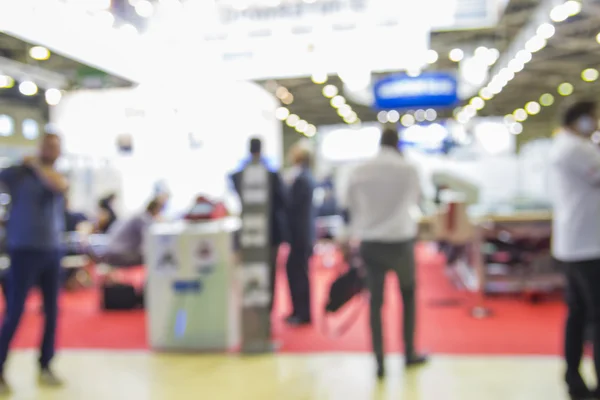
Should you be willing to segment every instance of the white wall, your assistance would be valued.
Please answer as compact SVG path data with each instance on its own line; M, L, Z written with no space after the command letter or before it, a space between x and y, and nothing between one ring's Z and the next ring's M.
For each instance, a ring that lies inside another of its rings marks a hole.
M159 86L141 86L135 89L121 89L73 92L64 97L59 106L53 108L51 118L64 138L65 153L108 159L120 171L122 189L115 187L116 191L121 192L121 212L130 213L139 210L152 194L155 181L163 180L172 192L171 211L179 211L191 204L192 198L201 192L214 196L222 196L226 190L226 176L247 153L247 143L250 137L257 135L263 138L265 155L280 163L282 158L282 144L281 125L273 116L278 103L272 96L258 85L244 82L223 84L217 82L200 87L180 86L170 81L168 90ZM133 137L133 155L121 155L117 153L116 138L125 132ZM189 140L190 133L203 144L198 148L191 148Z

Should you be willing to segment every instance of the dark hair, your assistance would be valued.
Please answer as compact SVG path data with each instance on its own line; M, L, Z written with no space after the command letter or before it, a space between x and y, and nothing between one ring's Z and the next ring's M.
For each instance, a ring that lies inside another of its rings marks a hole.
M380 143L382 147L391 147L395 149L399 148L398 147L399 138L398 133L396 130L390 128L386 128L383 132L381 136Z
M157 198L153 198L147 205L145 210L149 213L153 214L159 212L163 206L163 202L161 199Z
M574 124L577 120L584 116L592 116L595 112L597 108L596 102L592 101L581 101L573 104L568 107L564 112L562 121L564 126L570 126Z
M249 143L249 148L250 154L255 155L257 155L261 153L262 147L262 141L258 138L254 137L256 138L251 138L250 142Z

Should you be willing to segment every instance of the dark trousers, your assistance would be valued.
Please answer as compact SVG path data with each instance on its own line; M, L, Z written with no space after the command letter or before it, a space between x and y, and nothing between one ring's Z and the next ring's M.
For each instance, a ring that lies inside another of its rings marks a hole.
M393 271L397 276L403 303L403 332L405 355L408 359L415 354L414 342L415 322L415 275L414 240L392 243L374 242L363 242L359 250L366 266L368 287L370 291L370 324L373 350L375 354L378 365L383 366L384 356L381 311L384 299L384 290L385 278L388 271Z
M55 353L55 341L58 311L58 299L61 277L61 253L57 251L15 250L9 252L11 263L7 278L7 305L3 323L0 332L0 373L3 372L4 365L8 354L8 350L22 316L29 291L34 285L39 285L43 300L45 319L44 333L41 345L40 368L47 368Z
M277 258L279 250L279 245L275 245L271 247L269 255L269 274L271 295L271 299L269 305L269 310L272 311L274 303L275 295L276 280L277 270Z
M593 335L594 361L598 382L600 382L600 260L588 260L590 261L562 263L566 269L567 283L566 299L568 307L568 314L565 331L565 357L567 365L566 382L572 391L579 391L584 385L579 369L583 353L586 328L590 322L593 328Z
M292 315L307 320L311 320L310 299L309 266L309 262L311 254L310 250L294 248L292 245L287 261L286 268L288 281L293 308Z

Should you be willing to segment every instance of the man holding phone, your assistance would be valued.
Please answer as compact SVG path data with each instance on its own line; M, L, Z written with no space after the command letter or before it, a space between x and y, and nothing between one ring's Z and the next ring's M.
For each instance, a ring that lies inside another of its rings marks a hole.
M64 223L64 196L68 188L68 181L53 167L61 152L61 138L54 134L45 134L41 139L38 156L25 158L21 164L10 167L0 172L0 183L4 185L11 195L12 203L9 219L7 225L7 247L10 260L10 266L7 279L7 304L6 311L0 332L0 394L9 391L8 386L4 378L4 367L10 345L22 316L28 292L35 284L40 286L44 304L45 324L40 357L40 383L52 386L60 385L61 381L55 376L50 368L50 363L54 355L60 284L61 261L63 249Z

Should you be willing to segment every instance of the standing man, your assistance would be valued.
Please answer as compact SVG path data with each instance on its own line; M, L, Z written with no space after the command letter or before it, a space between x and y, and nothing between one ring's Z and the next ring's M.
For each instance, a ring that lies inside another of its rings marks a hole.
M284 188L279 173L275 171L269 171L269 181L271 197L270 202L270 223L271 225L269 230L271 247L270 252L270 260L269 264L270 268L270 287L271 293L270 308L272 312L275 290L275 285L277 257L279 248L282 243L288 240L287 232L288 228L286 217L286 198L284 192ZM249 149L251 158L250 162L265 162L262 158L262 144L261 140L257 138L250 139ZM233 174L232 179L237 194L241 197L243 171Z
M372 336L372 343L377 365L377 376L381 379L385 375L381 312L384 296L384 284L386 273L391 270L397 275L403 302L403 326L405 357L405 366L410 367L425 363L426 357L417 353L414 345L416 303L415 294L416 285L415 276L414 244L418 231L418 220L421 189L417 170L403 158L398 149L398 133L394 130L385 130L381 137L381 150L377 156L354 170L349 182L345 199L348 212L350 237L360 241L360 252L367 269L367 277L370 294L370 325Z
M565 266L567 278L567 296L568 314L565 333L566 382L571 399L600 398L600 391L596 390L595 394L591 393L581 376L579 370L584 344L584 334L587 323L591 322L594 326L593 346L596 375L600 378L600 150L589 138L598 128L597 104L593 102L579 102L567 109L563 117L563 129L555 136L550 153L551 172L550 186L553 192L553 229L552 252L554 257Z
M313 204L314 181L310 169L310 152L304 147L297 143L290 151L290 159L293 165L290 180L288 215L290 230L290 251L286 266L289 286L293 307L292 315L286 319L287 324L297 326L311 324L309 269L309 260L312 255L315 238L315 212Z
M0 182L6 186L12 198L12 207L7 227L7 246L11 264L9 269L7 281L8 290L7 307L0 333L0 392L9 391L4 376L4 368L10 344L21 319L29 289L37 283L40 287L43 299L45 316L45 325L40 358L40 383L54 386L62 384L49 367L55 352L55 339L57 320L61 270L62 244L64 233L64 195L68 188L68 181L53 168L61 152L61 139L55 134L45 134L41 139L41 145L38 157L27 157L22 164L8 168L0 172Z

